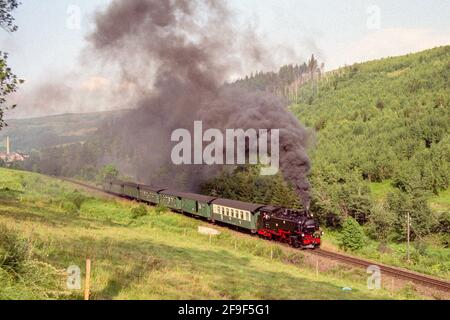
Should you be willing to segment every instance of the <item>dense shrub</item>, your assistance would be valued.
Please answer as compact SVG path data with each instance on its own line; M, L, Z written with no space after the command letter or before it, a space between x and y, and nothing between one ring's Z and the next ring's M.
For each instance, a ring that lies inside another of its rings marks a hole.
M146 206L142 204L136 207L131 209L131 213L132 219L137 219L144 216L148 215L148 213L147 206Z
M355 251L361 249L364 245L366 240L364 232L362 228L356 220L352 218L348 218L344 221L341 233L339 236L339 244L343 249L348 250Z
M113 180L119 177L119 170L112 164L110 164L105 166L100 170L100 172L97 177L97 182L100 183L106 180Z
M155 213L158 215L160 215L165 213L169 210L163 205L158 205L155 210Z
M410 231L411 239L415 239L417 237L423 237L429 234L436 225L437 223L437 218L428 206L426 197L420 193L414 193L412 194L399 191L389 193L387 200L388 209L395 215L393 226L396 240L401 241L406 240L407 234L407 217L409 213L411 221L411 229Z
M434 231L437 232L450 234L450 212L446 211L448 212L444 212L439 216L438 221L438 223Z
M75 192L67 194L65 198L69 201L73 203L78 210L80 209L84 201L85 202L89 198L77 191L75 191Z
M61 207L64 211L68 213L73 214L78 212L78 208L77 207L73 202L69 201L63 201L62 200Z
M0 225L0 268L17 274L23 271L26 262L30 259L32 247L31 241L19 237L16 232L10 229L3 225Z
M383 205L376 205L370 216L369 221L367 225L367 232L370 237L383 243L387 243L392 235L393 229L393 224L395 220L395 215L384 207Z

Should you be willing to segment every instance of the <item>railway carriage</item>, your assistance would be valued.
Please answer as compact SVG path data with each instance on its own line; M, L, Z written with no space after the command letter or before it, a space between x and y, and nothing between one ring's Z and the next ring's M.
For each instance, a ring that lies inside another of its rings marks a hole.
M107 192L111 192L112 185L112 181L110 180L105 180L104 182L103 180L102 187L103 185L103 190Z
M181 195L182 207L182 211L188 213L205 218L211 221L212 217L211 202L217 198L213 197L196 194L188 193L182 193Z
M143 185L139 185L139 200L158 205L160 202L160 195L159 193L167 189L165 188L155 187Z
M110 192L114 194L121 195L123 195L124 194L123 189L123 182L118 180L115 180L111 182L111 187Z
M242 228L249 230L253 233L256 233L258 228L257 222L260 214L259 209L265 206L260 204L255 204L232 200L224 199L217 199L212 201L212 206L213 220L224 223L229 224Z
M178 211L182 211L182 197L183 193L177 191L171 190L164 190L159 193L160 197L160 204L168 208Z
M127 197L133 199L139 199L139 185L134 183L128 182L124 182L123 185L123 194Z

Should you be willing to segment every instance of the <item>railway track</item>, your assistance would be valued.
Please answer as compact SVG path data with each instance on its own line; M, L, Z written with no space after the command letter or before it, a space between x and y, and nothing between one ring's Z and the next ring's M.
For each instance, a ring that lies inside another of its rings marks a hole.
M430 276L390 266L380 264L376 262L342 254L321 249L311 250L312 254L344 263L366 269L368 267L373 265L378 266L383 274L389 275L401 279L424 285L433 288L441 290L446 292L450 292L450 282L434 278ZM56 177L57 179L79 185L88 189L103 193L105 193L102 189L79 181L66 178ZM123 197L112 195L108 193L109 196L113 196L119 198Z
M366 268L373 265L378 266L383 274L388 275L405 280L420 284L437 289L448 292L450 292L450 283L446 281L434 278L430 276L390 266L380 264L376 262L362 259L351 256L341 254L320 249L316 249L318 250L313 251L313 254L330 259L363 268Z

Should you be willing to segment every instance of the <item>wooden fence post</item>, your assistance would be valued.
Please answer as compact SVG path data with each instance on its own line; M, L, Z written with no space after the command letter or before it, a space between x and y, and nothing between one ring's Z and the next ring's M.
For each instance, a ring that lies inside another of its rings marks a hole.
M87 258L86 263L86 270L85 287L84 296L84 300L89 300L90 296L90 285L91 267L91 262L90 258Z

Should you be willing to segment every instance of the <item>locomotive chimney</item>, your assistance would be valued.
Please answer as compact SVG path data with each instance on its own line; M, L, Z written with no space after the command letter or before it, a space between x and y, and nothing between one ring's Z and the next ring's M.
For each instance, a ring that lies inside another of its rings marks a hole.
M6 153L9 154L10 154L10 139L8 135L6 138Z

